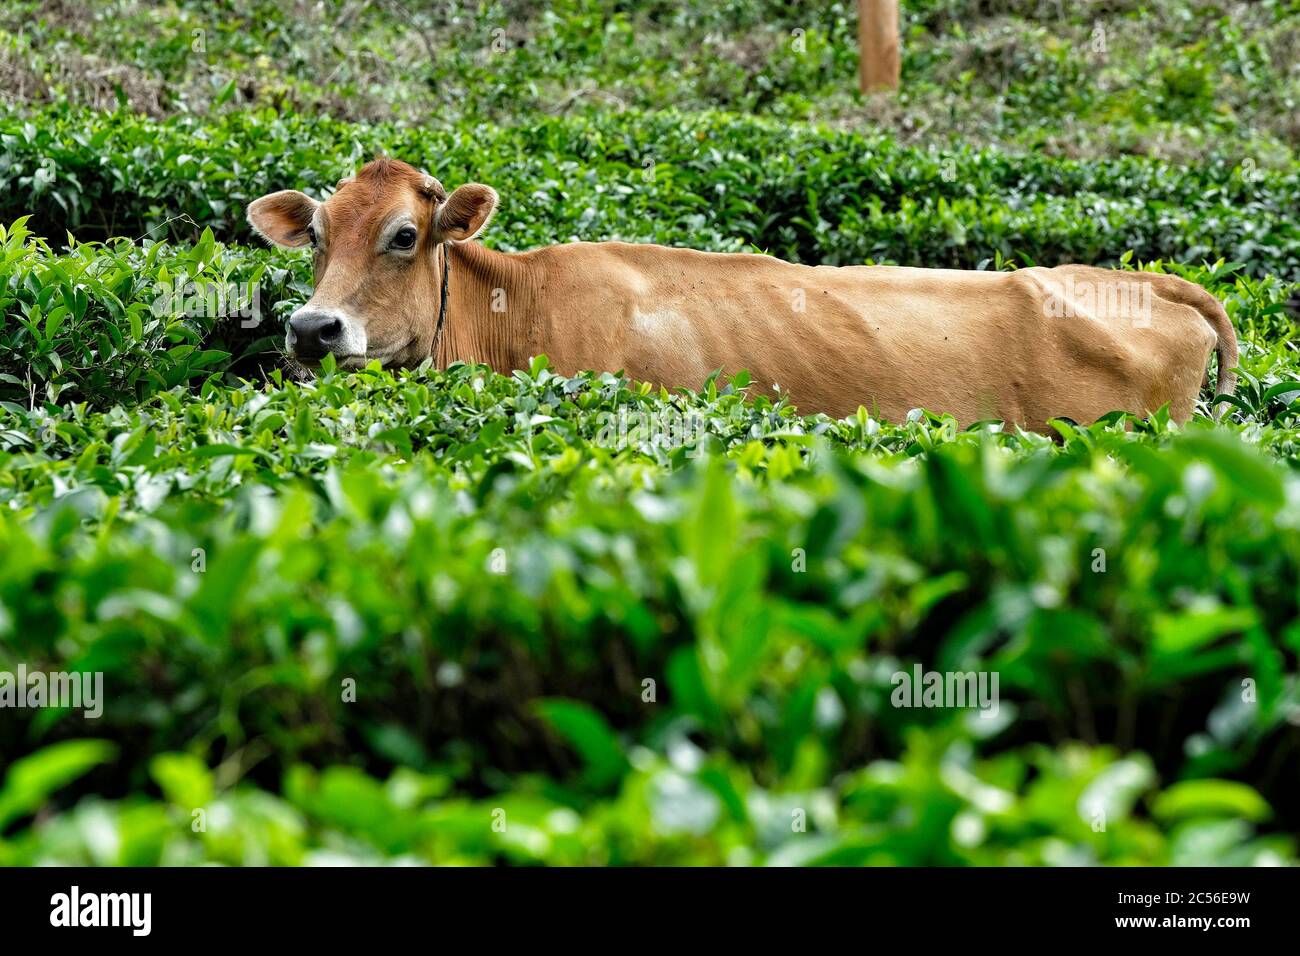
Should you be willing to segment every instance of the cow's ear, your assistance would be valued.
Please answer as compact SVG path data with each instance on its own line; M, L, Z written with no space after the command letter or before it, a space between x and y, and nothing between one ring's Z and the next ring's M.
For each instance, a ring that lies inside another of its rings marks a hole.
M498 195L494 189L486 185L471 183L458 187L438 209L435 215L435 223L440 241L464 242L476 238L485 228L498 205Z
M276 245L287 248L299 248L309 244L308 230L319 203L302 193L294 190L285 190L266 195L251 203L247 210L247 220L257 233Z

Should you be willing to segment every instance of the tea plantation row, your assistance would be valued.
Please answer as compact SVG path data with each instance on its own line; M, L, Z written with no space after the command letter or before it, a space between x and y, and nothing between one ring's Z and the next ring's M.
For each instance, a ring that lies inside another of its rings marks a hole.
M543 119L508 127L486 127L476 122L440 127L352 124L318 118L282 117L270 111L231 113L211 120L181 115L164 121L59 106L0 118L0 222L31 214L33 231L53 238L72 228L81 239L174 234L195 238L204 225L227 239L250 239L242 209L253 199L272 190L297 187L321 196L375 155L389 155L424 167L452 187L466 181L488 182L502 194L502 207L486 240L504 248L524 248L568 239L617 238L726 250L751 246L796 261L835 265L868 260L969 268L998 254L1031 262L1115 262L1128 250L1140 259L1240 261L1253 276L1293 272L1300 263L1300 171L1293 165L1281 172L1219 158L1191 168L1132 157L1102 164L963 148L942 151L900 146L888 137L709 113L647 112Z
M1017 863L1286 861L1295 858L1285 753L1295 745L1298 479L1230 436L1212 429L1067 429L1064 445L922 419L899 427L801 418L723 387L669 401L610 376L557 379L540 363L510 379L464 365L443 373L328 375L318 383L165 393L138 410L70 407L55 416L10 407L0 437L0 647L30 667L104 673L105 713L15 711L0 731L2 752L36 751L13 765L0 792L0 828L58 797L94 794L51 821L0 838L6 862L288 862L406 858L436 861ZM997 672L1002 682L997 713L897 708L892 675L913 667ZM690 446L662 448L634 427L667 409L703 422Z

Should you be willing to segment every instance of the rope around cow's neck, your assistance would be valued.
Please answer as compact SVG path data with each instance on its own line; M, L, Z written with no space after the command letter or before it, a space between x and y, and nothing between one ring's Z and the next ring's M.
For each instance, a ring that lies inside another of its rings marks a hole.
M445 321L449 287L449 275L450 267L449 242L442 242L441 245L443 256L439 311L434 334L430 355L436 367L438 361L438 350Z

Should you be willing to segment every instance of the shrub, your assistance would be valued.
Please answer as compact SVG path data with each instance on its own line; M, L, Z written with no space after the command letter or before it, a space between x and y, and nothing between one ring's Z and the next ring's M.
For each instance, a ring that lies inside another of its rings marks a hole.
M264 192L295 187L320 195L377 153L392 155L426 167L449 184L485 180L500 190L504 205L487 240L510 249L581 239L623 239L727 250L752 246L795 261L829 264L893 261L907 265L971 268L998 255L1051 265L1063 262L1114 263L1127 251L1142 260L1169 259L1188 264L1221 258L1241 263L1251 276L1293 272L1300 264L1300 167L1277 173L1220 160L1185 169L1137 157L1100 164L964 149L938 151L901 147L889 138L717 114L641 113L545 119L502 129L469 123L433 130L241 112L211 120L181 117L160 121L52 107L35 116L0 119L0 218L34 214L36 231L52 236L69 228L85 239L160 234L164 228L195 240L204 226L225 240L250 241L243 207Z
M25 216L0 235L0 398L31 405L91 401L108 404L147 397L157 391L203 379L228 368L234 355L235 368L247 370L278 347L286 296L300 302L309 291L309 269L303 262L276 258L263 251L231 250L216 244L207 229L194 246L174 247L162 242L117 240L100 243L71 243L66 252L56 254L44 240L27 233Z
M541 406L494 455L495 442L453 440L393 471L377 459L342 460L280 486L231 478L224 490L147 498L149 480L210 488L224 462L265 456L265 444L185 446L170 455L133 429L116 466L51 501L0 511L0 665L104 672L106 707L99 722L64 711L6 721L0 748L9 755L87 735L124 746L69 794L115 792L150 772L177 808L251 799L298 834L287 853L301 854L316 826L344 829L367 854L578 861L585 855L565 833L600 832L602 862L722 861L738 845L757 857L890 862L1171 862L1205 839L1244 859L1291 858L1287 840L1252 835L1277 812L1287 830L1289 781L1260 772L1295 733L1297 578L1293 477L1228 436L1202 429L1167 437L1158 452L1118 430L1091 430L1092 447L1036 445L1010 456L978 433L894 460L787 439L735 440L727 460L708 454L671 472L651 468L644 456L557 441ZM891 706L892 675L912 667L1000 673L1000 717ZM138 852L149 862L174 843L201 857L257 859L259 817L195 838L163 806L151 805L158 838ZM92 852L68 827L76 817L14 832L1 852L29 859ZM500 805L549 836L527 847L464 821ZM199 786L212 760L252 761L242 785ZM351 378L322 384L320 421L347 413ZM309 421L298 447L332 458L333 429ZM1030 742L1061 735L1122 748L1046 750ZM892 823L918 800L936 815L919 833ZM184 751L185 790L151 755ZM818 840L793 839L788 819L802 807ZM198 403L174 421L199 430L215 410ZM588 383L582 393L626 402L613 383ZM539 372L540 387L563 395L566 383ZM1087 809L1097 806L1111 823L1095 833ZM458 383L442 400L474 405Z

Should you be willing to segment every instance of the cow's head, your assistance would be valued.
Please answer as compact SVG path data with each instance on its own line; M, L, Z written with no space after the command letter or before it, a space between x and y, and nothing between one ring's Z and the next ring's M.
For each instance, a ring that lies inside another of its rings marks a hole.
M254 230L274 244L288 248L312 247L314 256L315 292L290 318L286 340L287 352L303 361L315 362L332 352L340 366L360 367L373 358L388 366L415 365L430 354L440 298L441 262L436 250L441 243L471 241L483 230L497 205L497 193L482 184L465 184L449 195L436 179L400 161L377 159L338 184L333 195L321 203L293 189L272 193L251 203L246 214Z

